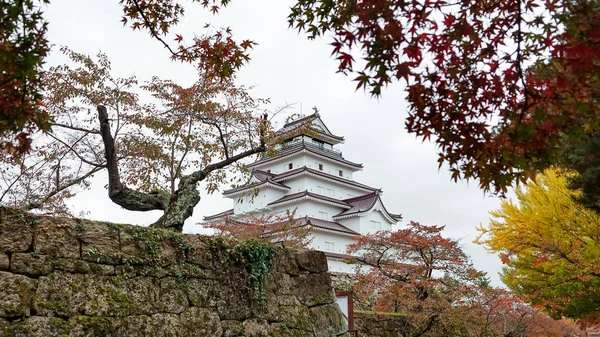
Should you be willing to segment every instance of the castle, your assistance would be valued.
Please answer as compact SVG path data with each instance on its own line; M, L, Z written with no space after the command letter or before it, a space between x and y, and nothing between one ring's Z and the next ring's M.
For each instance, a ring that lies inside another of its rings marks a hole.
M288 122L276 133L283 136L283 142L277 145L274 153L248 165L251 170L252 177L246 185L224 191L222 196L233 199L233 209L203 218L208 222L218 221L224 218L240 219L263 214L283 215L292 210L298 226L309 226L312 239L309 247L324 252L327 257L330 271L350 273L354 268L342 261L347 245L354 242L355 235L372 233L381 230L389 230L401 219L401 215L388 212L381 199L382 190L359 183L353 179L353 174L363 169L363 165L345 159L341 151L334 146L344 143L344 138L333 134L322 120L317 111L315 114Z

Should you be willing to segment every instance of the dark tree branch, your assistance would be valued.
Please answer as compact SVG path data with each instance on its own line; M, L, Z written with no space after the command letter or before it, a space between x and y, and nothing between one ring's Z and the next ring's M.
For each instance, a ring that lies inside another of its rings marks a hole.
M118 165L118 160L115 148L115 142L111 133L107 110L105 106L97 106L100 128L100 132L103 140L105 151L106 167L108 171L108 189L109 197L112 201L126 209L136 211L165 210L169 202L169 196L151 193L144 193L130 189L121 182Z
M80 183L95 173L103 169L105 167L95 167L84 175L67 183L57 187L54 191L46 195L42 198L36 202L30 203L24 207L27 210L31 210L39 208L43 206L46 202L59 193L72 186L76 185Z

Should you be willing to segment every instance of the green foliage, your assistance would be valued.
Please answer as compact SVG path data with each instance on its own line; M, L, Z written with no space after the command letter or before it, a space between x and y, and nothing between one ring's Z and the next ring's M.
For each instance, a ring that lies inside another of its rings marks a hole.
M596 133L582 137L578 141L572 142L568 146L564 156L561 160L562 165L577 172L579 174L569 177L569 188L576 190L581 190L581 194L576 196L576 200L585 207L595 210L596 212L600 212L600 155L600 136Z
M209 248L213 257L213 263L218 264L221 266L228 262L243 266L247 272L247 287L250 292L252 299L256 301L260 306L265 305L266 298L266 294L264 286L271 267L275 260L276 256L276 251L274 246L269 242L262 240L253 239L238 241L223 238L219 238L211 241Z
M85 228L82 222L82 220L77 218L76 220L75 218L75 224L73 224L73 228L78 232L84 232L85 230Z
M267 299L264 288L265 282L276 255L274 246L271 244L262 240L248 240L242 241L233 246L230 252L230 257L236 261L246 266L248 273L248 286L254 299L263 302Z

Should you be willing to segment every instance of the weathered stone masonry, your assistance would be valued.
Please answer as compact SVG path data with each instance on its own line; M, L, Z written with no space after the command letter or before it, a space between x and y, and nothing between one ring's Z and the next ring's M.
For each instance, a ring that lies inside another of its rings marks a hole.
M249 266L231 257L236 248L223 240L195 235L182 235L162 230L73 219L40 217L0 208L0 336L273 336L307 336L316 337L345 336L346 327L334 297L325 254L313 251L299 252L279 248L262 287L249 286L251 271Z

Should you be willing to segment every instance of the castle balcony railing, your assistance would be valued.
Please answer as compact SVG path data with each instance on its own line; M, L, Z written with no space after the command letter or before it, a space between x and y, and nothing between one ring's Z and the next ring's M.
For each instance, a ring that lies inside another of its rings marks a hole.
M328 148L323 145L325 144L315 142L308 140L300 140L286 143L275 146L275 151L284 151L298 147L304 146L319 150L331 155L342 157L342 153L340 150L333 148Z

